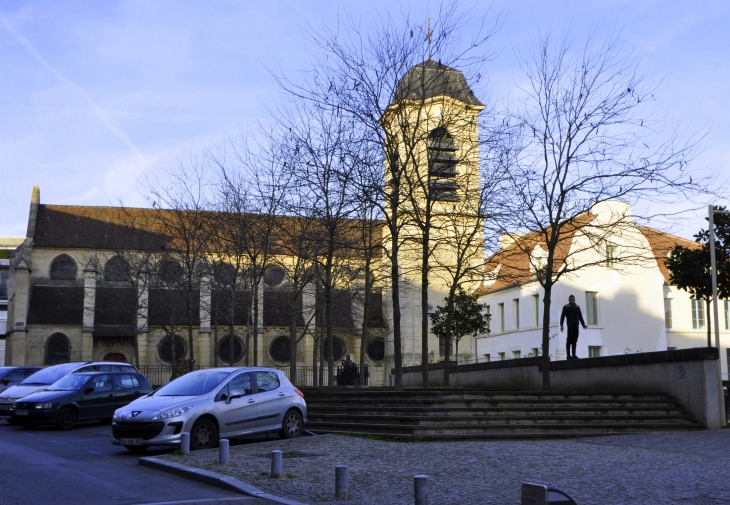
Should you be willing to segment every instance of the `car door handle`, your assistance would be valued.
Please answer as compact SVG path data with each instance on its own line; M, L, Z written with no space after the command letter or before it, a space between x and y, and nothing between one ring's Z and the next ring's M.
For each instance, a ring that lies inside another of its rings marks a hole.
M286 393L282 392L281 392L277 395L280 397L286 396Z
M255 403L255 399L249 399L248 402L250 404Z

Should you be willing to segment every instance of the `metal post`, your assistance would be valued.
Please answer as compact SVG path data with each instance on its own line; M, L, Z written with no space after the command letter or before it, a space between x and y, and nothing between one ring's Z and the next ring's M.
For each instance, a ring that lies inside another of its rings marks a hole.
M221 439L219 442L219 463L224 464L229 464L229 440L225 439Z
M181 433L181 442L180 449L183 454L189 454L190 450L190 433L186 432L182 432L184 433Z
M282 471L282 452L279 450L275 450L271 452L271 470L270 477L275 478L281 477Z
M335 499L346 499L348 494L348 485L347 466L342 465L338 465L335 469L336 470L335 487Z
M428 505L428 497L427 476L423 475L418 475L414 477L414 501L415 505Z
M719 387L719 393L720 401L719 405L721 426L725 426L727 422L724 406L724 393L722 383L722 365L723 359L721 351L720 341L718 305L717 280L717 273L715 247L714 228L714 214L717 212L727 214L727 211L715 211L712 205L708 205L709 223L709 236L710 258L710 264L712 284L712 299L715 339L715 345L718 350L718 365Z

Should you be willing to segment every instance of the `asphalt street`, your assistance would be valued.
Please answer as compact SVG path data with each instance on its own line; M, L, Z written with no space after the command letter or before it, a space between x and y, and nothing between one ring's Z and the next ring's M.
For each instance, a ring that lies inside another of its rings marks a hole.
M109 504L130 505L184 502L191 504L219 503L223 505L249 505L271 503L255 498L246 498L233 492L202 484L159 471L138 466L138 457L122 447L112 445L109 440L111 426L97 423L82 425L68 431L60 431L50 427L25 429L0 421L0 505L104 505ZM144 455L156 455L171 452L149 450Z

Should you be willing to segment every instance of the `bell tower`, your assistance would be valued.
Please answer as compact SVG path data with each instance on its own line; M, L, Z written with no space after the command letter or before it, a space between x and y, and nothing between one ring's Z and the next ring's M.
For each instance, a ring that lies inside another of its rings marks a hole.
M398 84L392 101L382 119L388 143L385 189L387 203L397 207L400 278L401 320L404 365L418 365L422 359L422 288L427 282L429 311L442 304L454 283L471 293L476 288L481 278L480 267L483 263L483 246L482 205L479 164L478 117L484 106L471 91L463 72L429 59L410 68ZM434 360L439 362L439 343L435 336L430 336L428 348ZM387 227L384 234L384 248L392 251L392 235ZM426 257L428 268L423 268ZM386 261L388 273L391 265Z

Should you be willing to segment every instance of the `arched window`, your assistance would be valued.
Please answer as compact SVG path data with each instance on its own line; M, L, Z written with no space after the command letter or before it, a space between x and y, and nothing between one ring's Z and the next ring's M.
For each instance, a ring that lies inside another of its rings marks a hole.
M160 359L165 362L172 364L173 362L173 342L170 337L166 337L158 344L158 351ZM185 341L181 338L175 335L174 340L175 362L185 357L186 353L186 348Z
M56 333L51 336L46 343L45 364L53 364L62 363L70 361L70 342L67 336L61 333Z
M236 279L236 272L233 266L229 264L225 263L217 263L214 268L214 276L216 283L222 286L229 287L233 284Z
M285 276L284 270L278 267L274 266L268 268L264 274L264 283L271 287L279 285L283 280Z
M233 337L233 359L231 362L230 355L231 355L230 348L231 338L230 336L226 336L219 341L217 351L219 359L225 364L234 364L242 361L245 355L245 346L242 340L236 336Z
M367 346L366 353L369 359L374 362L381 362L384 360L385 350L385 343L384 339L377 338L370 341Z
M429 133L427 142L429 169L429 174L432 178L430 182L430 196L432 200L453 201L457 201L456 189L458 189L458 185L455 179L457 172L458 157L457 156L458 146L451 135L445 128L440 127L433 130Z
M167 284L173 284L177 283L181 281L183 276L183 270L181 266L176 262L172 260L164 260L160 265L158 273L159 278L163 282Z
M51 266L50 275L51 280L76 280L76 263L67 256L60 256L54 260Z
M277 362L284 363L289 363L291 355L291 351L290 342L288 337L277 337L270 345L269 352L272 359Z
M342 360L345 354L345 345L343 341L336 337L333 340L333 361L336 365ZM325 339L322 344L322 358L323 362L327 362L329 354L329 341Z
M104 280L110 282L131 282L131 280L128 263L122 258L117 256L106 262L104 273Z

